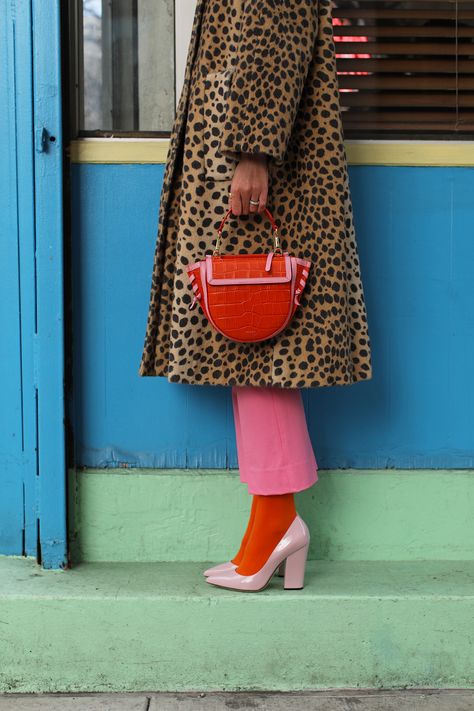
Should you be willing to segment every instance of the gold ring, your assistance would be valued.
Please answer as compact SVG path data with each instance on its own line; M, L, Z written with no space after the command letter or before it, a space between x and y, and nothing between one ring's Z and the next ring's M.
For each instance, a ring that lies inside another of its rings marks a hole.
M260 204L258 200L257 201L250 199L249 202L251 205L258 206Z

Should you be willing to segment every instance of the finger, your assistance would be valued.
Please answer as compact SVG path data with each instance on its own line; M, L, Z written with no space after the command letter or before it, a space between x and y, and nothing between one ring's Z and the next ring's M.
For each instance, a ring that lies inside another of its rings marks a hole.
M249 203L251 194L251 190L249 189L247 190L241 190L240 195L241 195L242 213L244 215L248 215L250 206Z
M258 210L260 213L264 211L267 204L268 194L268 190L266 187L260 194Z
M234 210L232 202L233 198L237 195L238 191L238 190L233 188L232 184L230 184L228 189L227 200L228 209L232 210L233 213L235 211Z
M258 195L252 195L249 201L249 210L251 213L255 213L259 211L260 205L260 199Z
M242 214L242 204L240 191L237 189L232 191L231 204L232 213L235 215L239 215Z

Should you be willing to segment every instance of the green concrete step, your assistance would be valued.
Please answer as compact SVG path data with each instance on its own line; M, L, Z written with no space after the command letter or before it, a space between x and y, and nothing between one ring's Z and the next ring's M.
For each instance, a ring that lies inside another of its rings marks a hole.
M111 469L71 471L69 477L70 541L73 561L181 561L224 560L237 551L248 517L250 501L246 486L240 483L237 470L171 470ZM474 474L471 470L341 470L320 472L320 481L310 489L297 495L297 508L311 529L310 558L330 560L474 560Z
M277 577L263 593L239 593L210 586L202 577L203 563L81 563L68 570L43 570L31 559L2 557L0 563L0 691L11 692L278 690L299 690L325 688L395 688L399 687L474 688L474 561L309 561L304 590L284 591Z

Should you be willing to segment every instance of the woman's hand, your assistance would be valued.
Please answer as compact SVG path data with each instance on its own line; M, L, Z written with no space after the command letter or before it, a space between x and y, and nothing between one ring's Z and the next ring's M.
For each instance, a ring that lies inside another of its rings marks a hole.
M230 189L229 205L234 215L244 215L257 212L263 212L266 205L268 194L268 173L267 156L264 154L249 154L247 153L242 155L234 174Z

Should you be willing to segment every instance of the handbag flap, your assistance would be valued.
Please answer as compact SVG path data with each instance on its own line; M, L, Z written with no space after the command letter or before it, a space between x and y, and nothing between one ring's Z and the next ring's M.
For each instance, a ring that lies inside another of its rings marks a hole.
M244 254L212 256L214 255L206 255L206 282L212 285L261 284L283 283L291 281L292 276L291 267L291 260L288 254L272 254L270 260L268 254ZM265 270L269 263L271 269Z

